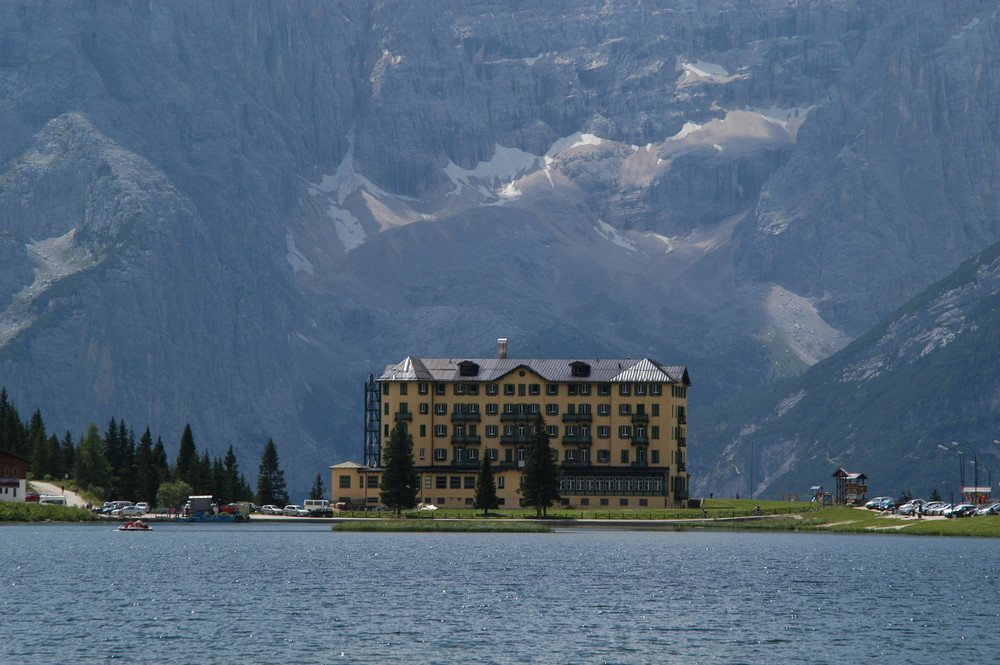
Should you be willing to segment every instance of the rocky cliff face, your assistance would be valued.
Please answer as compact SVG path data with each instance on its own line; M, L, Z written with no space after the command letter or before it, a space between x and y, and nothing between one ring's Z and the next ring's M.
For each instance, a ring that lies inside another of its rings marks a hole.
M1000 461L1000 446L993 445L999 425L1000 384L996 351L1000 338L1000 242L964 264L945 279L925 290L889 319L795 379L752 397L738 398L714 409L713 426L700 438L705 472L698 478L699 491L777 497L786 493L804 496L808 487L819 484L832 490L831 472L841 466L867 475L874 494L901 494L904 490L926 498L936 489L942 497L961 496L955 462L973 460L954 455L972 448L982 466L979 475L983 487ZM968 467L968 480L974 476L974 467Z
M998 19L991 3L791 2L584 2L442 2L429 12L420 4L315 2L149 2L4 5L0 9L0 123L0 380L23 408L41 407L55 430L118 417L176 439L189 421L200 445L219 453L233 443L245 467L255 461L268 435L275 437L294 484L304 485L329 463L361 454L361 384L367 374L410 353L483 355L498 335L512 338L512 355L642 354L688 365L705 401L813 363L842 346L932 281L997 238Z

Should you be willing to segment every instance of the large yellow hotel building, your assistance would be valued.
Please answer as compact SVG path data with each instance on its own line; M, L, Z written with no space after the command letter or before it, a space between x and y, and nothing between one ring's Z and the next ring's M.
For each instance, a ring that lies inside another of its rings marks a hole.
M396 422L404 420L413 439L414 459L420 478L420 501L443 508L471 507L481 456L488 456L494 470L501 507L514 508L520 506L518 487L532 429L539 413L543 419L562 470L560 492L563 506L586 508L675 508L687 506L686 440L688 372L684 366L664 366L650 359L507 359L506 340L498 340L498 358L408 358L388 367L376 380L378 385L381 440L385 441ZM380 469L349 462L331 466L332 500L358 506L378 506Z

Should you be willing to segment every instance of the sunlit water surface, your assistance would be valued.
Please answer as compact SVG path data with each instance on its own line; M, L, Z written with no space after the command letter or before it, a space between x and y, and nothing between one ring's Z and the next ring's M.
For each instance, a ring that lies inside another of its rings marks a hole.
M691 532L563 531L552 534L333 534L327 525L250 524L244 525L158 525L149 533L116 532L111 525L0 526L0 664L125 662L162 664L491 663L576 663L792 664L996 662L1000 636L997 541L877 535L865 536Z

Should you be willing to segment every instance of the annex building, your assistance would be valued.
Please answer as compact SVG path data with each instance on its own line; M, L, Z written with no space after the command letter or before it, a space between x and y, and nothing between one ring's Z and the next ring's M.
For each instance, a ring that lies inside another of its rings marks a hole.
M507 359L506 340L499 340L497 358L409 358L387 367L377 379L378 415L377 431L385 441L396 422L404 421L413 440L414 461L420 476L420 501L443 508L471 507L481 458L486 455L493 465L501 507L519 507L519 482L536 416L541 415L562 470L560 493L563 505L582 508L675 508L687 506L686 438L688 373L684 366L665 366L649 358ZM360 506L378 505L380 473L376 460L365 465L349 462L331 466L332 500Z
M27 473L30 460L6 450L0 449L0 501L11 501L24 502L27 491Z

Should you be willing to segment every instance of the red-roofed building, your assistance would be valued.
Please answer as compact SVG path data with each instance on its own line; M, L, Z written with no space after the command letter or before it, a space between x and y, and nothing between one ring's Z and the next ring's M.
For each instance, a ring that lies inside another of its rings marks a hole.
M24 501L27 489L27 471L30 460L0 448L0 501Z

